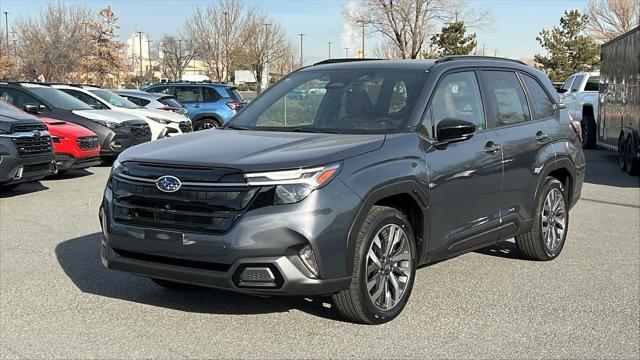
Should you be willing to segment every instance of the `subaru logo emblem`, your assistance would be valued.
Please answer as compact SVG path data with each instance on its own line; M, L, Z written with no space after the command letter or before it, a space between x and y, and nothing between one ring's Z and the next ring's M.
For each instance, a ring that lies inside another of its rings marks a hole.
M165 175L158 178L155 183L158 189L164 192L172 193L178 191L181 187L181 182L178 178L169 175Z
M41 136L41 132L37 130L34 130L32 134L33 137L39 137Z

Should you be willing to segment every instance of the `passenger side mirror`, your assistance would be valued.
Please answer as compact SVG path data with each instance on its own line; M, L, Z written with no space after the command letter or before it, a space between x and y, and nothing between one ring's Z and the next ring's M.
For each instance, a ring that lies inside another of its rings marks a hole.
M23 108L24 111L35 115L42 114L40 113L44 110L44 106L32 104L25 104Z
M445 118L437 124L437 138L440 143L449 143L463 141L470 139L476 133L476 125L468 121L451 118Z

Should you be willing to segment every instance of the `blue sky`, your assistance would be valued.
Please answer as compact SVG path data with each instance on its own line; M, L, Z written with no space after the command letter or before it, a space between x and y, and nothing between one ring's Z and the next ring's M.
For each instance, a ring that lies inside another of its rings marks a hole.
M549 28L557 24L565 9L584 9L586 0L467 0L471 8L490 8L493 21L492 29L478 32L478 47L486 46L487 54L493 55L497 48L497 55L514 58L531 58L534 54L542 51L535 38L542 28ZM282 24L292 40L299 44L298 33L305 33L304 41L305 63L309 63L326 58L328 51L327 42L332 41L332 56L344 56L345 52L341 43L344 20L343 14L344 0L244 0L247 4L262 8L278 22ZM163 0L77 0L63 2L82 3L97 10L108 5L112 6L119 19L119 35L123 41L133 32L138 30L149 33L151 40L157 40L164 34L170 34L179 30L190 16L197 5L204 8L210 1L184 0L175 1ZM0 0L0 12L9 11L9 26L16 18L34 15L47 4L47 0ZM367 39L367 55L371 56L369 51L378 38L373 36ZM1 15L0 24L4 29L4 14Z

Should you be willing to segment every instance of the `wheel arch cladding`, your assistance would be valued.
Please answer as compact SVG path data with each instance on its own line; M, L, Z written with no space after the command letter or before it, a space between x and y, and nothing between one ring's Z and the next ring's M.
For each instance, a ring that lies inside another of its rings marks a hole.
M356 239L360 228L368 213L373 206L386 206L394 208L404 213L411 226L416 243L417 257L417 264L422 264L426 259L426 246L427 242L423 235L426 231L428 225L425 220L426 208L426 197L415 182L411 181L404 181L397 183L384 185L373 189L364 198L353 223L349 231L347 241L346 270L349 275L352 273Z

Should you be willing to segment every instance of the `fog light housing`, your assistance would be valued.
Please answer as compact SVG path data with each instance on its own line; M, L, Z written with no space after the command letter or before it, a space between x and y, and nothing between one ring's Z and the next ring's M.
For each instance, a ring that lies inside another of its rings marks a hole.
M114 150L118 150L122 148L122 144L120 142L116 141L112 141L110 145L111 149Z
M319 277L319 272L317 264L313 250L310 245L305 245L299 252L299 257L303 263L307 268L315 277Z

